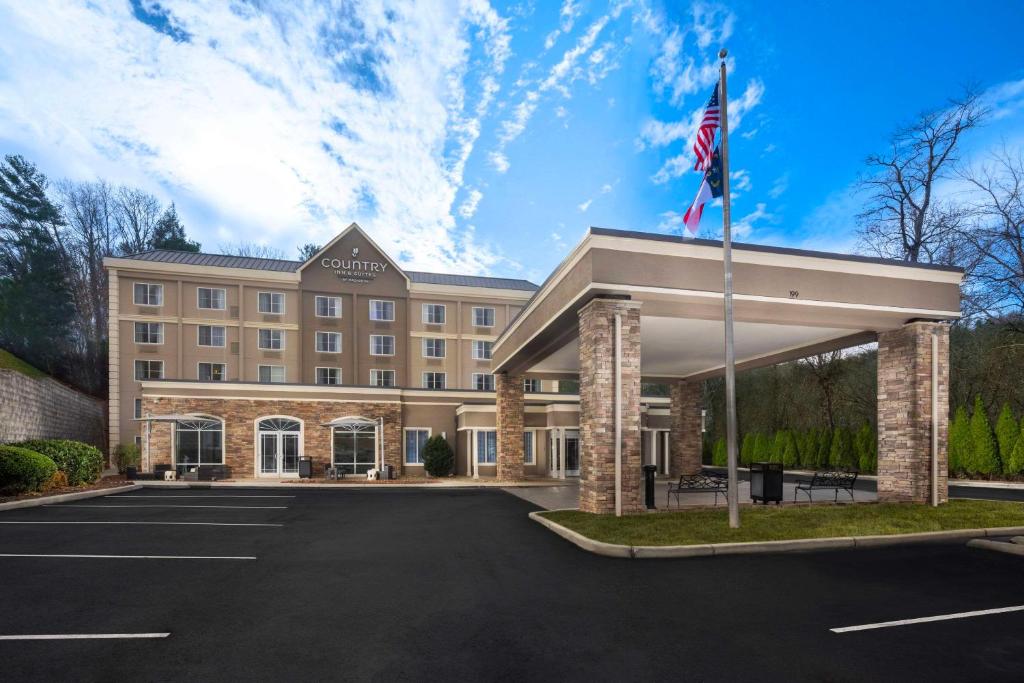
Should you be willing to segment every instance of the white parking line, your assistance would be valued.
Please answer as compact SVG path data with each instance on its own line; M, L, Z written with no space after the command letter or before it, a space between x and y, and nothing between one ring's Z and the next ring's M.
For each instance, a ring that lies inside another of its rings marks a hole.
M112 555L90 554L28 554L0 553L0 558L63 558L86 559L163 559L206 560L257 560L255 556L174 556L152 555Z
M835 628L829 630L835 633L843 633L877 629L898 626L918 624L982 616L1020 611L1024 611L1024 605L972 611L934 616L899 620L854 626Z
M284 524L276 523L223 523L201 522L161 522L139 521L15 521L2 520L0 524L49 524L58 525L65 524L69 525L82 524L101 524L124 525L180 525L193 526L266 527L280 527Z
M241 509L288 509L287 506L245 506L223 505L200 505L178 504L138 504L116 505L90 504L61 504L54 507L65 508L188 508Z
M203 495L169 495L159 494L145 495L123 494L111 495L111 499L133 498L154 499L206 498L286 498L293 498L296 496L282 495Z
M50 640L102 639L136 639L165 638L169 636L169 632L162 633L147 633L93 634L37 634L15 635L0 635L0 641Z

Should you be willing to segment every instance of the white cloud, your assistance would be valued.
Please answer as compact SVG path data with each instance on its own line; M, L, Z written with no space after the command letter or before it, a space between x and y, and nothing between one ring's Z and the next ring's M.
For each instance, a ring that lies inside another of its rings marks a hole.
M580 212L586 212L589 208L594 199L590 198L578 205L577 209L578 208Z
M730 191L733 197L738 195L735 193L749 191L752 187L749 170L744 169L735 170L730 172Z
M564 106L560 105L555 108L554 112L557 118L566 118L568 115L568 110Z
M776 179L768 193L771 198L776 199L782 195L788 188L789 178L789 174L786 173Z
M474 215L483 196L482 192L476 189L472 189L459 207L459 215L468 220Z
M718 81L719 67L716 50L712 50L713 44L720 46L731 36L736 16L724 6L697 1L691 8L691 24L685 27L668 23L660 15L648 10L641 18L641 24L661 42L659 53L652 64L651 71L656 93L667 95L670 103L675 106L681 105L685 96L708 88ZM687 53L685 49L687 40L692 34L699 58ZM732 71L733 59L727 58L727 67Z
M609 183L605 183L601 188L601 193L603 194L607 194L613 191L613 185Z
M757 228L757 223L761 221L770 221L775 220L775 216L767 211L765 203L757 203L754 211L749 213L732 223L731 227L733 237L740 240L744 240L749 239L754 230Z
M488 156L489 163L496 169L498 173L504 173L509 169L510 165L509 161L506 155L500 152L494 151L491 151Z

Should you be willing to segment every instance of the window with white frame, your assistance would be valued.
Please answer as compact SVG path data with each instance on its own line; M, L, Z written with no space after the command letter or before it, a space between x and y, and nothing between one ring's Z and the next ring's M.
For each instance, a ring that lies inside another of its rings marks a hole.
M315 371L316 375L315 380L318 385L339 385L342 383L341 379L342 375L341 368L333 367L316 367Z
M523 431L523 442L524 464L529 465L535 464L534 446L535 442L535 436L536 432L532 431Z
M142 418L143 412L143 402L141 398L135 398L134 401L134 418L138 419Z
M163 285L159 284L143 283L134 283L133 288L133 301L135 305L152 306L161 306L163 303Z
M524 392L531 393L538 393L542 391L542 385L540 379L530 378L524 378Z
M472 307L472 313L473 325L477 327L493 327L495 324L495 309L492 307Z
M446 389L446 373L442 372L423 372L423 387L427 389Z
M423 323L428 324L444 324L446 319L446 306L441 304L424 304L422 307L422 313Z
M475 390L482 391L494 391L494 376L489 373L472 373L472 385Z
M315 296L315 316L323 318L342 318L342 301L340 297L326 296Z
M489 360L492 356L492 348L493 342L489 341L475 340L472 343L472 358L479 360Z
M480 430L476 432L477 445L477 462L481 464L496 464L496 459L497 446L496 439L496 431L490 431Z
M371 300L369 302L369 316L371 321L394 321L395 317L395 306L393 301L387 300Z
M220 420L201 418L182 420L175 423L174 435L175 441L175 463L179 470L186 470L190 467L211 464L223 464L223 424Z
M426 358L444 358L446 354L446 347L445 340L441 338L425 338L423 341L423 356Z
M221 288L209 288L199 287L197 290L197 307L200 309L223 310L226 306L226 290Z
M370 369L370 385L377 387L395 387L395 371L387 369Z
M284 331L280 330L262 328L258 330L258 348L262 350L282 350L284 347Z
M200 381L226 381L226 363L200 362L198 366L197 376Z
M258 368L258 378L260 383L281 383L285 382L285 366L275 365L260 365Z
M423 458L423 450L425 445L431 434L431 430L427 428L405 428L405 464L410 465L422 465L424 461Z
M370 354L377 356L393 356L395 353L395 337L392 335L370 335Z
M199 346L212 347L224 347L226 343L226 330L225 326L198 325L197 330L198 338L197 342Z
M342 337L340 332L318 331L316 333L315 347L317 352L324 353L341 353L342 347Z
M134 322L134 341L138 344L163 344L163 324L155 322Z
M136 381L159 379L163 378L164 365L163 361L157 360L135 360L134 365L134 376Z
M283 314L285 311L285 297L284 293L276 292L258 292L258 309L260 313L271 314Z

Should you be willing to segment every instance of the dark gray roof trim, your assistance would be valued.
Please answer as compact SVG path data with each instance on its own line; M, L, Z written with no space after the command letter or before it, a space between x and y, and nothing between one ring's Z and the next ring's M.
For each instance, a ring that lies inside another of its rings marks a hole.
M526 280L518 279L444 274L409 271L405 271L411 280L418 283L428 284L477 287L518 290L525 291L536 291L538 286Z

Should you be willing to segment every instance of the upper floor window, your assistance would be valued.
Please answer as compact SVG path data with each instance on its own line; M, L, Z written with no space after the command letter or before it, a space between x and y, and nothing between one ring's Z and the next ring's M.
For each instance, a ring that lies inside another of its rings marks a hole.
M440 372L423 372L423 387L427 389L446 389L446 373Z
M370 335L370 354L378 356L393 356L395 353L395 337L391 335Z
M475 390L482 391L494 391L494 378L493 374L485 373L472 373L472 385Z
M542 385L540 379L532 378L524 378L524 392L531 393L538 393L542 391Z
M140 344L163 344L163 324L154 322L136 322L134 325L134 342Z
M284 293L276 292L258 292L258 309L260 313L273 314L283 314L285 310L285 297Z
M199 287L197 290L197 305L199 309L224 310L226 305L226 290L218 288L209 288Z
M340 385L342 376L340 368L334 367L316 367L315 370L316 375L315 379L317 384L322 385Z
M493 327L495 324L495 309L492 307L473 307L472 309L473 325L479 327Z
M284 347L284 331L272 329L258 329L258 348L264 350L282 350Z
M136 381L159 379L163 377L164 366L163 361L155 360L136 360L134 363L134 375Z
M340 318L342 315L342 301L340 297L326 296L315 296L315 316L325 318Z
M472 359L485 360L491 359L493 342L489 341L474 340L472 343Z
M395 371L390 369L371 369L370 374L370 385L377 387L395 387Z
M198 339L196 343L200 346L213 347L224 347L226 342L226 328L222 326L198 325L197 330Z
M377 321L394 321L395 317L395 306L393 301L383 300L369 300L369 312L370 320Z
M446 347L444 339L432 338L425 338L423 341L423 354L425 358L444 358L446 354Z
M226 364L222 363L198 362L197 376L200 381L226 381Z
M258 378L260 383L281 383L285 382L285 366L271 365L260 365L258 368Z
M316 331L316 351L322 353L340 353L342 349L342 340L341 333L337 332L329 332Z
M423 323L428 324L444 324L446 319L446 306L441 304L424 304L422 308Z
M134 283L133 290L133 300L135 305L154 306L161 306L163 303L163 285L159 284L141 283Z

